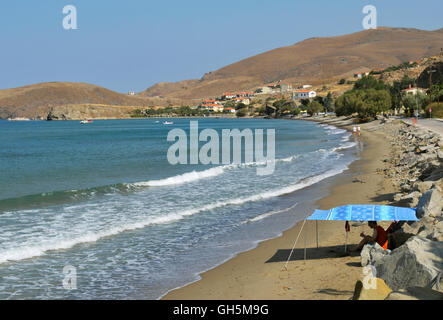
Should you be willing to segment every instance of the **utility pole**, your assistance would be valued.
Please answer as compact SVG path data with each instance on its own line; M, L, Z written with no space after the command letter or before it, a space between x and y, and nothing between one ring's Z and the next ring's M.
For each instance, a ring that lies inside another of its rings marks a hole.
M432 73L434 73L438 70L428 70L427 73L428 71L430 82L430 109L431 111L432 100ZM431 112L430 110L430 118L432 118Z
M415 113L416 119L418 122L419 112L417 97L418 91L416 91L415 96L416 105L416 109ZM417 88L416 85L416 80L414 80L414 87Z

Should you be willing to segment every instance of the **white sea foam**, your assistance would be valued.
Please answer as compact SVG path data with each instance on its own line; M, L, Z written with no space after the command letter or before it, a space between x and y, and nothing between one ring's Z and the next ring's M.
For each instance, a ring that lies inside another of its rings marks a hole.
M347 142L343 144L342 144L338 147L332 149L333 152L337 151L351 148L356 146L357 144L357 142L353 141L355 142Z
M269 160L260 162L251 162L245 163L224 165L201 171L194 171L171 177L163 179L157 180L152 180L144 182L140 182L129 184L130 186L143 187L158 187L176 185L188 183L203 179L211 178L217 176L222 175L226 169L232 169L249 167L254 166L260 166L265 165L272 162L291 162L299 156L295 155L290 157L273 160Z
M185 217L226 206L237 205L241 205L248 202L252 202L264 200L293 192L314 184L322 180L340 173L348 167L344 167L333 169L311 177L302 180L296 183L283 188L267 191L260 194L221 201L216 202L202 206L160 216L146 218L136 222L117 225L102 231L93 231L83 234L70 236L70 238L62 239L56 237L52 239L48 239L38 243L34 240L32 245L21 244L20 246L2 250L0 254L0 264L10 261L15 261L27 259L44 255L51 251L64 250L71 248L76 245L95 242L103 238L113 236L128 231L139 229L156 224L165 224L181 220Z
M278 210L273 210L253 218L247 220L242 222L241 224L251 223L252 222L256 222L262 220L266 218L274 215L277 214L289 211L296 207L297 205L297 203L287 208L282 209Z
M214 177L220 175L224 173L224 169L221 165L220 167L216 167L202 171L194 171L180 175L175 176L164 179L158 180L150 180L152 181L134 183L133 185L136 186L147 187L145 186L151 187L155 187L175 185L187 183L203 179Z

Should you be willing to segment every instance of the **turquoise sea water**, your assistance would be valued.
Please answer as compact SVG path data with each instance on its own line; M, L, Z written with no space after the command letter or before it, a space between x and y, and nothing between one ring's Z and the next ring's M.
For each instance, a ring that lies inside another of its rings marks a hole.
M245 163L241 165L171 165L167 160L167 152L172 143L165 140L169 131L177 127L189 131L189 119L174 119L174 125L165 125L153 119L95 121L84 126L77 121L55 122L32 121L28 122L0 121L0 288L0 299L156 299L168 291L197 279L197 274L219 264L239 252L253 247L257 242L277 235L311 213L314 200L322 195L318 183L345 170L356 157L356 144L345 130L304 121L241 119L198 119L200 130L211 128L219 132L223 129L276 129L276 151L275 172L270 176L257 176L257 163ZM75 266L77 274L77 290L63 289L64 266Z

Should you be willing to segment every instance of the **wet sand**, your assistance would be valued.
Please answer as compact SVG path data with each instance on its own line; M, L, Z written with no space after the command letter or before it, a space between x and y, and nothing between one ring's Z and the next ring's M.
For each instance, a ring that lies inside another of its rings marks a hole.
M317 249L316 222L307 220L286 270L285 265L303 222L284 232L280 237L261 242L256 248L240 254L221 265L200 275L201 279L184 287L169 292L163 299L198 300L215 299L252 299L272 300L295 299L348 299L352 297L356 281L363 277L359 254L344 255L345 234L344 221L318 221L319 246ZM320 210L347 204L389 204L390 195L395 191L390 181L384 178L381 169L384 165L383 160L389 157L390 145L384 137L382 132L372 131L379 123L375 122L361 126L363 134L358 138L363 147L360 159L352 163L347 171L333 178L329 195L317 202ZM360 233L373 234L366 224L351 224L351 231L348 235L348 243L352 248L361 240ZM307 249L305 261L304 256L305 241ZM390 222L380 224L386 228Z

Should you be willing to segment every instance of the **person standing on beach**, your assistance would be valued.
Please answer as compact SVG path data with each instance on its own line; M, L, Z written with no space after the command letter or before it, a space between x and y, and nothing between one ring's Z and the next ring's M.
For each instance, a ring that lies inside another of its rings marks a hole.
M360 126L357 128L358 132L359 137L361 133L361 129Z
M363 233L359 234L363 238L362 240L357 247L353 250L351 251L357 251L361 250L364 246L365 245L369 243L378 243L382 248L386 250L388 245L388 233L380 226L378 226L376 221L368 221L368 225L371 229L375 229L372 236L366 235Z
M353 134L356 135L357 131L357 129L354 125L353 130Z

